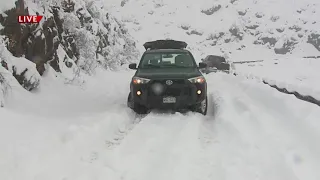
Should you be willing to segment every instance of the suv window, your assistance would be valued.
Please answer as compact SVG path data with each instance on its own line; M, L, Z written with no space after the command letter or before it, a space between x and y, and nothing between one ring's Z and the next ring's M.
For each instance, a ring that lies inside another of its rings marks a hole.
M178 67L185 68L196 67L196 65L192 56L188 53L172 53L160 52L158 53L145 53L142 58L139 65L139 68L151 68L170 67Z

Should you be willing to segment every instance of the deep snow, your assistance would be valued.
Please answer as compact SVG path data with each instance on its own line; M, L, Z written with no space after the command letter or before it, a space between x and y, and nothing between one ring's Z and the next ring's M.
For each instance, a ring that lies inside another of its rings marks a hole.
M136 117L126 106L126 100L129 89L128 84L133 71L111 72L100 71L95 77L85 77L87 84L81 87L65 86L49 72L44 77L46 83L42 83L39 91L34 94L28 93L19 86L13 87L8 99L6 108L0 108L1 117L0 124L0 179L12 180L17 179L31 180L36 179L77 179L81 180L98 179L125 179L129 180L140 179L253 179L272 180L297 179L316 180L320 178L318 170L320 159L319 155L320 147L318 143L320 124L317 120L320 115L320 111L317 106L298 100L292 96L285 95L252 80L218 73L207 75L210 100L209 113L207 117L195 113L179 114L165 114L155 111L143 118Z
M257 79L249 80L244 77L234 77L226 74L216 73L206 75L210 98L209 113L206 117L191 112L184 114L164 114L155 110L145 117L136 117L133 112L126 107L126 102L130 81L133 71L122 70L114 72L97 69L96 74L92 77L84 75L80 77L87 83L75 85L66 85L59 75L51 69L41 78L40 89L31 93L23 89L10 75L5 79L10 84L5 100L5 108L0 108L0 180L103 180L107 179L118 180L148 180L152 179L185 180L207 179L242 180L254 179L267 180L319 180L320 152L319 140L320 136L320 109L315 105L298 100L292 95L281 94L276 90L260 83ZM288 21L288 26L298 23L306 29L317 30L319 23L312 24L319 16L317 1L298 1L284 0L276 6L272 6L275 1L236 1L235 6L231 6L229 1L199 1L183 0L127 1L122 8L119 1L111 0L105 5L111 7L107 10L125 21L130 32L137 40L137 46L143 51L142 45L145 41L161 38L173 38L187 41L198 60L209 53L216 53L228 56L231 61L256 60L263 55L263 60L273 60L252 66L242 65L236 67L239 72L271 80L277 80L299 86L297 79L303 79L307 88L315 88L312 84L317 83L317 61L309 59L307 63L301 61L301 56L318 54L313 48L303 48L293 51L293 61L288 62L292 58L287 56L274 56L273 51L264 46L254 46L250 36L240 43L236 40L228 44L221 44L214 47L205 39L213 34L228 30L234 23L241 27L257 13L266 18L256 19L251 23L261 25L258 30L268 34L270 27L276 28ZM221 10L217 16L207 16L200 12L215 3L223 5ZM281 20L274 24L268 21L262 21L278 14ZM238 17L238 11L245 11L250 3L247 18ZM197 34L188 35L183 28L188 28L188 32L195 30ZM242 44L246 44L247 48L237 51ZM279 59L277 65L273 65L275 57ZM296 13L302 7L302 16ZM316 2L313 6L306 6L311 2ZM295 66L304 66L302 71ZM222 20L216 27L212 25ZM303 47L305 39L300 40ZM307 17L308 23L302 24ZM0 67L0 72L6 71Z

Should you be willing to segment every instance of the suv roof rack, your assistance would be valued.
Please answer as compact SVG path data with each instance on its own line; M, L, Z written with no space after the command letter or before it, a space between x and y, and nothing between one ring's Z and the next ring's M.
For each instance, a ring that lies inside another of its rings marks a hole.
M146 50L165 49L185 49L187 47L187 43L182 41L168 40L158 40L154 41L147 42L142 46L144 46Z

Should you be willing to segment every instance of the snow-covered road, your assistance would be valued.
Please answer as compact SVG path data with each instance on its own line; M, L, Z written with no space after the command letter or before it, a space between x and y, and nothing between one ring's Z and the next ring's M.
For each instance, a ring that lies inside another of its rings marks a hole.
M11 180L75 180L103 180L107 179L120 180L179 180L213 179L238 180L258 179L265 180L320 180L320 154L320 146L319 142L320 134L320 110L317 106L298 100L292 96L282 94L268 86L249 80L243 79L225 74L209 74L207 78L210 98L209 115L205 117L199 114L189 112L185 114L165 114L155 111L142 118L137 117L125 106L131 72L106 72L90 81L85 90L81 91L76 87L67 87L56 84L45 84L37 95L30 95L15 92L6 109L0 109L1 116L0 125L0 179Z

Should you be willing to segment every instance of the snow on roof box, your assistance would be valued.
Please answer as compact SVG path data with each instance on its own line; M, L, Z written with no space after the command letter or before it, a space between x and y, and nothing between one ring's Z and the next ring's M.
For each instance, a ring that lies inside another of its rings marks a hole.
M146 50L163 49L185 49L187 47L187 43L182 41L168 40L158 40L154 41L147 42L142 46L144 46Z

